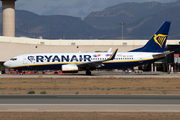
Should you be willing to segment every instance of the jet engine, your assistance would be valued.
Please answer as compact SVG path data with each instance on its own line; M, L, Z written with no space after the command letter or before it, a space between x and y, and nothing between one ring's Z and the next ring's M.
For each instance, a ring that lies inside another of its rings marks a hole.
M66 65L62 65L62 72L65 73L78 73L78 66L75 64L68 64Z

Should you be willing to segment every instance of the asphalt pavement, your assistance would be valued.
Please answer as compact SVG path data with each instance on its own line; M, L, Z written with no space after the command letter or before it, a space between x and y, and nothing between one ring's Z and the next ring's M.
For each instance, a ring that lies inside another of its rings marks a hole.
M53 111L89 111L93 112L95 111L114 112L180 112L180 96L174 95L0 95L0 111Z
M0 104L180 104L180 96L176 95L0 95Z

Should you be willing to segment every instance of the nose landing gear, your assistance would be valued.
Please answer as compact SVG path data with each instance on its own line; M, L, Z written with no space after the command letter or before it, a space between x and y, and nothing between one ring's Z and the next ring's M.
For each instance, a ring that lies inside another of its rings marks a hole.
M24 73L22 72L20 72L20 75L24 75Z

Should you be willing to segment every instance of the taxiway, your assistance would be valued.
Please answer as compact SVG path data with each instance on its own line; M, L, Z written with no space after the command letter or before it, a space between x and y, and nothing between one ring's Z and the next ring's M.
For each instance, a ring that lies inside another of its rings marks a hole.
M0 111L112 111L144 111L153 111L151 112L157 111L176 112L180 112L180 96L168 95L1 95L0 98Z

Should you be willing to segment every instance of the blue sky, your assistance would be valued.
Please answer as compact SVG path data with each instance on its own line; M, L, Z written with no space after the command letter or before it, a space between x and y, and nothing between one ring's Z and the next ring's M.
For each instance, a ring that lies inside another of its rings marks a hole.
M166 2L173 2L177 0L18 0L16 3L16 9L23 10L27 10L34 13L41 15L67 15L72 16L81 17L82 19L88 15L89 13L97 11L101 11L106 8L120 3L129 2L147 2L151 1Z

